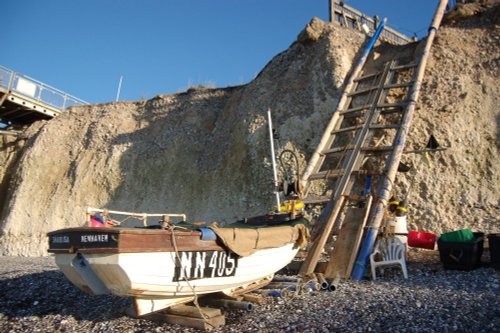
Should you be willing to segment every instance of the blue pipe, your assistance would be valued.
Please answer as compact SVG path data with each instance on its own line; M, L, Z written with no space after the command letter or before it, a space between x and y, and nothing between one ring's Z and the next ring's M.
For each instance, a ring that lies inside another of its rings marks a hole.
M376 230L379 229L369 228L367 231L366 236L359 251L351 276L352 280L357 281L363 279L368 261L369 256L373 248L377 234Z
M385 27L387 19L385 18L384 18L379 25L377 29L374 34L369 41L359 60L358 59L358 64L359 64L365 61L364 59L366 58L371 51L375 43L379 37L382 31Z
M272 297L283 298L285 297L285 292L281 290L267 290L261 294Z
M367 231L366 236L363 242L356 260L351 276L352 280L357 281L361 280L365 276L366 265L370 254L373 248L377 234L376 230L379 229L369 228ZM381 22L376 31L370 40L361 57L360 60L364 60L368 55L385 26L387 20L384 18Z
M294 292L297 291L297 285L295 284L281 284L277 285L273 284L268 284L270 285L263 286L262 289L286 289Z

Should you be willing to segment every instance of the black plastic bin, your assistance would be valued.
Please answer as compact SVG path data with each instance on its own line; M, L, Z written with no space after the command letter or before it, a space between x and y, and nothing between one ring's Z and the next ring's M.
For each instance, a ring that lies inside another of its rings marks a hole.
M438 245L441 261L445 269L468 270L474 269L480 266L481 262L481 258L483 251L484 233L480 232L475 232L474 235L475 239L470 242L450 242L442 241L440 237L438 240Z
M495 268L500 269L500 233L496 233L492 234L488 235L489 246L490 256L490 260L492 264Z

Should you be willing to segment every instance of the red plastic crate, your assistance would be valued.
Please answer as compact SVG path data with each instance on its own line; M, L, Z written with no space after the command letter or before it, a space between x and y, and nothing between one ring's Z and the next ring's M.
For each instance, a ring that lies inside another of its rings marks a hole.
M408 238L408 245L411 247L421 248L433 250L435 247L436 235L430 232L418 231L409 231Z

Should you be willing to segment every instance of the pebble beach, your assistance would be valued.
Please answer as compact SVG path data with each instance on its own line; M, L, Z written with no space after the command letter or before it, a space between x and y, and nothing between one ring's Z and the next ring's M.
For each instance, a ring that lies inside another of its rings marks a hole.
M500 332L500 271L488 266L488 255L483 256L484 266L470 271L446 270L442 268L437 251L418 250L409 252L408 265L409 279L404 279L399 269L388 269L378 280L341 281L335 291L314 291L283 298L266 297L263 304L256 304L252 312L237 310L225 311L226 325L215 329L212 332L486 332ZM85 294L72 285L57 268L52 257L0 257L0 332L198 332L199 330L150 320L130 318L124 313L131 303L129 299L112 296L94 296Z

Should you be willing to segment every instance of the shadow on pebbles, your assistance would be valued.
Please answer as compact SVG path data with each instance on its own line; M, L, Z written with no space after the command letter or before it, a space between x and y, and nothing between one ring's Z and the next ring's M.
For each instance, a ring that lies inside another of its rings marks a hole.
M266 298L264 304L256 305L252 312L226 311L226 326L213 330L217 332L489 332L500 332L500 272L486 265L471 271L460 271L444 270L439 261L438 251L411 250L409 254L408 264L409 278L405 280L398 269L387 269L377 281L365 280L360 282L346 281L340 283L334 292L317 291L288 298ZM52 257L0 257L0 332L196 332L197 330L169 324L126 317L125 311L130 305L130 300L113 296L93 296L85 294L72 285L57 268ZM482 262L490 262L486 255Z

